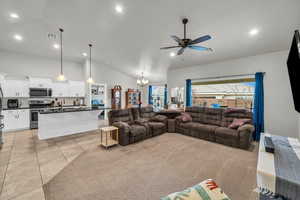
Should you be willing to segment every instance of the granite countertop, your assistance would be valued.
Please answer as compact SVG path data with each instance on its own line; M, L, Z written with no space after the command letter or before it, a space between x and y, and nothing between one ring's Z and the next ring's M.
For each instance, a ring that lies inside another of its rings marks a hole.
M22 107L20 108L2 108L2 110L14 110L27 109L31 109L28 107Z
M60 109L62 108L52 109L48 109L40 112L40 114L54 114L59 113L76 112L90 111L103 110L107 110L112 108L105 107L93 108L94 109L87 107L83 107L85 108L64 108Z

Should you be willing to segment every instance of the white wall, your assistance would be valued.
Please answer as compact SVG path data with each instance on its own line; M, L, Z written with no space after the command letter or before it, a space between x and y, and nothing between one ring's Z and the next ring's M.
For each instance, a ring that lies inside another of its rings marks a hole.
M7 73L8 75L19 76L47 77L55 79L59 75L60 71L60 59L53 59L36 56L17 53L8 52L4 51L0 51L0 73ZM68 80L84 80L82 64L69 61L64 61L64 74Z
M115 70L109 66L100 63L92 62L92 77L95 83L101 83L99 84L106 83L107 85L107 106L111 106L111 89L116 85L121 85L122 87L122 108L124 108L126 103L125 100L125 93L128 89L129 88L134 89L137 87L135 78L128 75ZM89 76L89 62L87 59L84 64L84 74L86 80Z
M55 79L60 72L60 60L35 56L3 51L0 50L0 73L4 73L8 75L15 76L22 76L45 77ZM115 70L109 66L102 64L97 63L93 63L92 69L93 77L96 83L107 83L108 95L108 106L110 106L111 91L110 89L115 85L122 85L122 107L125 107L125 91L129 88L136 88L136 79L128 75ZM89 75L89 65L87 60L81 63L70 61L64 61L64 74L68 80L79 80L86 81Z
M188 79L230 75L260 72L266 72L264 80L265 108L265 131L275 134L294 137L298 137L299 133L298 124L299 118L294 108L288 75L286 62L288 53L287 51L278 52L261 55L232 60L210 64L178 69L170 69L168 73L168 88L179 86L185 86L185 80Z

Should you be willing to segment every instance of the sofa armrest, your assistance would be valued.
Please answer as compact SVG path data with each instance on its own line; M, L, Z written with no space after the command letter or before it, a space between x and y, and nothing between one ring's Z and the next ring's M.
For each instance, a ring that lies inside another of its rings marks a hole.
M239 142L240 148L247 149L250 147L252 140L252 133L253 133L255 129L253 125L249 124L244 124L246 125L241 126L237 129L239 136L239 140L240 140Z
M130 128L129 124L124 122L115 122L111 125L117 127L119 130L119 144L123 146L127 145L129 144L129 140Z

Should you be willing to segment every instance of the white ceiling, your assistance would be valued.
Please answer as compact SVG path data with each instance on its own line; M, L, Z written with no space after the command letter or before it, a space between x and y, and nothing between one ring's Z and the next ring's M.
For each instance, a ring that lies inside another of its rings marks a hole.
M160 81L165 79L168 67L183 67L254 55L269 52L288 49L294 29L300 28L300 0L294 0L205 0L80 0L0 0L0 49L50 57L58 57L58 51L52 48L54 42L47 38L48 33L57 32L58 27L63 27L65 31L64 36L64 55L69 59L79 61L83 59L81 54L88 51L87 43L92 42L94 46L93 51L94 59L99 62L108 64L125 73L136 76L140 71L145 71L145 75L152 81ZM180 19L185 16L190 20L188 27L188 37L193 38L209 33L213 39L201 45L213 48L214 52L201 52L188 50L181 56L170 58L168 50L164 51L159 50L160 47L174 44L169 35L177 35L182 38L183 27ZM124 5L124 14L117 14L113 8L118 3ZM249 37L248 32L253 28L257 28L261 31L256 37ZM20 16L20 20L14 21L9 18L9 12L17 12ZM25 39L21 42L17 42L12 39L14 33L20 33Z

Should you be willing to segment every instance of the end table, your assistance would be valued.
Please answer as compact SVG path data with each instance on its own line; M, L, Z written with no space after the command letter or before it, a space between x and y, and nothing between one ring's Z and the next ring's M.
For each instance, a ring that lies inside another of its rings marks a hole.
M118 145L119 141L118 140L118 128L113 126L110 126L106 127L101 127L100 129L100 133L101 141L100 145L106 148L106 149L113 146Z

